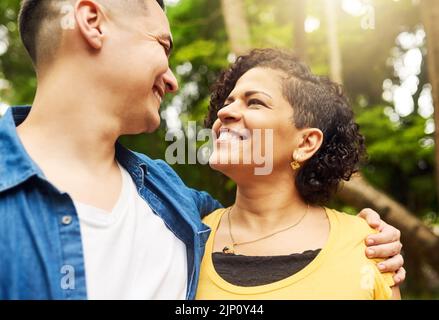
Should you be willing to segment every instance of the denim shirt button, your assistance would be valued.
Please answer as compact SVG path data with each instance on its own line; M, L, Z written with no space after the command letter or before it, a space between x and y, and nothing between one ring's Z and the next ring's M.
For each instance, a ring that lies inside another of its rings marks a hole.
M62 217L62 224L67 225L71 224L72 220L72 216L68 215L66 215Z

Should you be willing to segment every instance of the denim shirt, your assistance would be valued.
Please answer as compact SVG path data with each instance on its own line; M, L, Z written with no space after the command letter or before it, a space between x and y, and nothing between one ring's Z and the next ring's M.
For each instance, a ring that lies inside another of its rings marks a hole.
M71 197L66 193L60 191L46 179L42 171L26 152L17 134L16 128L28 115L31 107L16 107L8 109L5 115L0 118L0 299L87 299L86 282L84 260L79 219ZM187 187L173 170L163 160L152 160L147 156L133 152L116 143L116 159L130 174L141 196L174 234L185 243L187 251L188 275L187 299L194 299L198 282L201 260L210 229L202 223L200 218L220 207L220 203L204 192L200 192ZM157 264L161 261L150 261Z

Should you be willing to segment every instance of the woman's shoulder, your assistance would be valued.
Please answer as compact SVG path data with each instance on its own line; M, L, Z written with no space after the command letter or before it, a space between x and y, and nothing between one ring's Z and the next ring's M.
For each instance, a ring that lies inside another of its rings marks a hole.
M328 215L332 215L332 217L338 224L342 234L349 234L355 237L363 238L372 233L377 233L377 231L369 226L365 219L359 217L355 215L353 215L343 212L338 211L334 209L326 208Z
M221 219L221 218L223 214L227 209L223 208L221 208L212 212L206 216L202 219L202 222L211 228L218 223L219 219Z

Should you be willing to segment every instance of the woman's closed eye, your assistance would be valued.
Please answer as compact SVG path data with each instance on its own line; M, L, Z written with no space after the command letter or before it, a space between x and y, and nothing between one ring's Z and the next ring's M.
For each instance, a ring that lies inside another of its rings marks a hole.
M253 98L248 100L248 106L253 108L266 107L268 108L267 104L266 104L260 100L258 99Z

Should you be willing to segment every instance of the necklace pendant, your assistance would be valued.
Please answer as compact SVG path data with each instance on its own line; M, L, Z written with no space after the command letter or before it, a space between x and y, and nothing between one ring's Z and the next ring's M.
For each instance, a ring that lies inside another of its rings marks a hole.
M229 248L228 246L225 246L222 251L224 252L222 253L229 254L234 254L234 250Z

